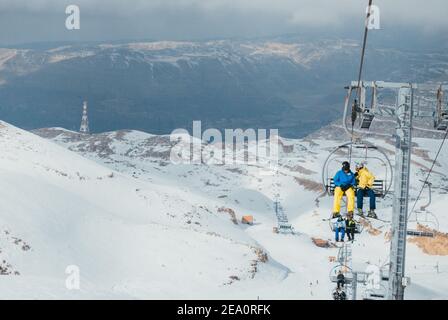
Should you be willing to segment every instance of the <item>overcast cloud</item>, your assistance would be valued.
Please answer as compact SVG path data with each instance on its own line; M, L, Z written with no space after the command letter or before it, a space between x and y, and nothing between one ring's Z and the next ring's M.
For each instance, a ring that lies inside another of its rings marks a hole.
M0 0L0 44L11 44L25 42L50 41L143 39L191 39L262 36L313 30L343 31L360 29L367 0L145 0ZM409 28L413 30L421 30L429 35L448 31L448 0L374 0L381 10L381 27L386 30L396 28ZM70 4L78 4L81 11L81 31L66 31L65 26L65 7Z

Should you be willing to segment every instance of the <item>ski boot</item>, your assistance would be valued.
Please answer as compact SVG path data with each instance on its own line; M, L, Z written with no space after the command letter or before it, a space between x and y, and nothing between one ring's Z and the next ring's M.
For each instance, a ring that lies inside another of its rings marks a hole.
M339 212L335 212L333 213L332 214L332 219L337 218L341 215L340 214Z
M367 216L367 217L375 219L378 219L376 214L374 210L370 210Z
M360 208L358 208L358 214L359 216L364 218L364 213L362 209Z

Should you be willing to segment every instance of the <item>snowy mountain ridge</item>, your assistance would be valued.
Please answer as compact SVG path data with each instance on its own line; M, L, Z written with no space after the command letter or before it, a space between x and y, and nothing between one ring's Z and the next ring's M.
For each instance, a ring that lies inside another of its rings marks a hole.
M351 49L359 46L353 41L329 41L321 43L326 47L304 43L296 43L290 44L276 41L262 42L251 41L253 42L219 40L204 42L165 41L147 42L132 42L124 44L100 44L96 46L83 47L67 45L36 52L29 49L0 49L0 66L13 58L31 63L38 57L42 63L54 63L66 60L102 54L109 54L112 61L115 53L120 56L127 52L126 61L133 61L150 63L155 62L170 62L176 65L181 61L194 63L195 59L216 57L221 59L222 63L226 63L230 61L240 63L245 59L269 57L284 57L290 59L293 63L306 66L310 63L317 61L322 55L331 55L331 50ZM13 72L14 63L8 66Z
M96 120L95 132L111 131L126 128L167 135L176 128L189 128L193 120L200 119L210 128L278 128L283 137L301 138L340 117L344 93L343 86L353 79L354 61L359 60L359 41L341 38L316 38L304 39L299 36L280 36L254 39L236 39L182 42L169 41L37 44L12 48L0 48L0 101L0 118L23 128L62 127L74 130L78 128L79 109L83 98L89 101L89 116ZM423 82L432 81L437 83L446 81L448 56L442 51L399 50L392 45L370 47L365 71L371 78L389 81Z

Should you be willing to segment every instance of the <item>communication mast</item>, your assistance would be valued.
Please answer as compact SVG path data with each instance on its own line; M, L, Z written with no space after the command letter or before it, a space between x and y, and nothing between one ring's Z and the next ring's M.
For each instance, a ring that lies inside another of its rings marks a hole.
M87 134L89 133L89 125L87 111L87 101L84 101L83 104L83 110L81 122L80 129L80 133Z

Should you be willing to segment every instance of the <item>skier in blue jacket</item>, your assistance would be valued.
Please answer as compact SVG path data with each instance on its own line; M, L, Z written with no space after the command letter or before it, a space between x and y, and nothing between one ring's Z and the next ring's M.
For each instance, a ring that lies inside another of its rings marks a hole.
M345 231L346 225L345 220L340 215L334 223L335 237L335 241L337 242L341 241L344 242L345 235ZM341 238L339 238L339 234L341 234Z
M333 179L335 186L334 194L333 213L333 217L336 217L340 215L340 208L341 210L340 202L345 194L347 198L347 206L348 214L353 215L355 203L355 189L356 181L354 173L350 169L350 162L344 161L342 165L342 169L337 172Z

